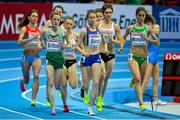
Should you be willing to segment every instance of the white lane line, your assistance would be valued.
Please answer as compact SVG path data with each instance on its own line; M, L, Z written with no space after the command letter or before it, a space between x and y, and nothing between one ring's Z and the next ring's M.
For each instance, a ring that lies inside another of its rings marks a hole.
M22 51L24 49L3 49L5 50L0 50L0 54L2 51L2 53L7 52L13 52L18 51Z
M0 62L8 61L21 60L23 58L19 57L15 57L17 58L4 58L0 59ZM40 56L40 58L45 58L45 56Z
M40 120L44 120L43 119L35 116L30 115L25 113L19 112L5 108L6 107L1 107L0 105L0 109L10 112L18 114L31 118Z
M90 117L93 118L103 120L107 120L105 119L100 117L94 116L90 116L86 114L74 111L70 110L69 112L76 114L77 114ZM30 101L32 100L26 96L27 93L32 91L32 89L29 89L27 90L26 91L22 93L22 97L27 100ZM41 105L45 106L47 105L41 102L36 101L36 103ZM39 89L47 87L45 86L47 85L43 85L39 87ZM64 110L59 107L55 107L57 109L62 110Z

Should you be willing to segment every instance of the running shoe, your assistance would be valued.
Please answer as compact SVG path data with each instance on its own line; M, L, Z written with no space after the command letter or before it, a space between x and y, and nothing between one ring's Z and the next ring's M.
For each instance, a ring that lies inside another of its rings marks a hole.
M159 99L159 100L153 102L155 106L163 106L167 104L167 102L163 102L163 101Z
M142 113L145 109L145 107L144 103L141 103L139 106Z
M35 107L36 106L36 102L37 101L33 100L31 102L31 107Z
M25 92L25 87L23 83L22 82L21 80L20 82L20 88L22 92Z
M83 100L84 104L88 104L89 100L88 95L88 93L84 91L84 99Z
M93 112L91 107L89 107L88 110L88 115L91 116L95 116L95 113Z
M64 109L63 112L69 112L68 105L64 105Z
M101 112L102 110L102 97L100 96L98 96L96 101L96 105L98 112Z
M53 109L52 108L51 115L56 115L56 111L57 110Z

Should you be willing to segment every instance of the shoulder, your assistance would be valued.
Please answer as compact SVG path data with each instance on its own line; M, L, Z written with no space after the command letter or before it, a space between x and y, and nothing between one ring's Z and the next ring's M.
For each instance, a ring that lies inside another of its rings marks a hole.
M23 26L21 29L21 33L25 33L27 31L26 26Z
M64 36L68 34L66 29L61 26L58 28L58 33L60 34L64 34L62 35Z
M113 24L115 31L119 31L120 29L120 28L119 24L113 23Z
M44 28L48 28L51 24L51 21L49 20L45 23Z
M87 33L87 28L85 26L81 31L81 33Z
M74 36L77 37L80 35L78 33L73 31Z
M42 31L42 29L38 27L37 28L38 32L41 33Z
M135 24L133 25L129 25L127 28L127 30L131 30L130 31L134 28Z
M49 20L47 20L46 24L51 24L51 21Z
M97 27L99 27L100 23L101 22L96 22L95 25Z
M146 27L148 31L152 30L152 26L146 24Z
M121 28L118 26L120 25L116 23L112 23L115 29L117 28Z

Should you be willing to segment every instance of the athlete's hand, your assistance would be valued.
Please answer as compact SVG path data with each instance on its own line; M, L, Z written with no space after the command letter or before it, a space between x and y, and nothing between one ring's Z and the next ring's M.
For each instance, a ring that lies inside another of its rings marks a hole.
M109 55L109 51L106 50L105 53L107 55Z
M65 44L63 42L59 42L59 46L62 48L65 48Z
M40 52L43 48L43 46L39 46L37 47Z
M142 33L141 37L145 40L149 39L148 38L145 34Z

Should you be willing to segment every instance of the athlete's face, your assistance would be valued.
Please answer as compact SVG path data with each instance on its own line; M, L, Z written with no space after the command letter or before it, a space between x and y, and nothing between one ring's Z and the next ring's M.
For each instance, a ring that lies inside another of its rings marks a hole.
M51 20L53 28L54 27L58 27L60 25L60 21L61 19L60 15L53 15L52 19Z
M103 14L104 14L104 19L109 20L111 20L113 13L112 9L111 8L107 8L107 10L106 8Z
M103 19L103 15L102 12L96 12L96 21L98 22L102 20Z
M96 14L94 13L90 13L88 16L88 20L89 24L95 24L96 20Z
M143 23L146 17L146 13L143 11L139 11L136 16L138 22L142 23L142 21Z
M156 24L153 26L153 29L155 33L155 34L159 34L160 30L160 26Z
M73 20L69 19L66 19L64 23L64 25L65 29L69 30L72 29L73 25L74 25Z
M38 13L36 12L32 12L30 16L28 18L31 23L36 24L38 20Z

